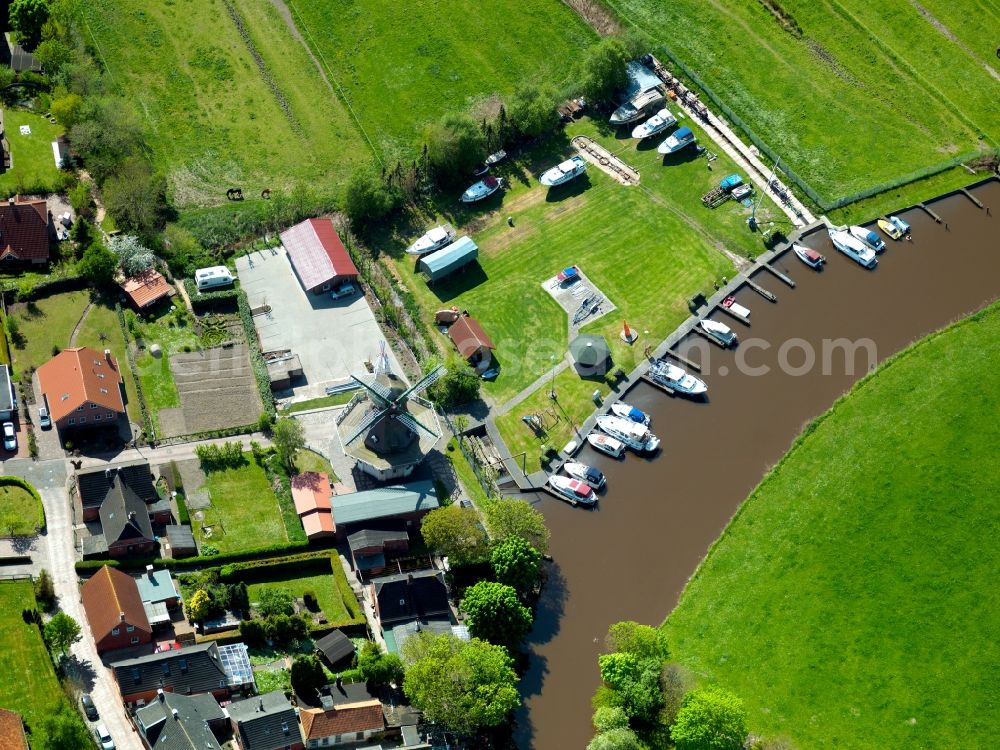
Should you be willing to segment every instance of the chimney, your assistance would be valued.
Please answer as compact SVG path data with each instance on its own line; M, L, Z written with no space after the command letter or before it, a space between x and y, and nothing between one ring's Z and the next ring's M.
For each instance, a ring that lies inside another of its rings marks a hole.
M120 612L119 618L120 616L120 622L125 622L126 617L124 612Z
M8 204L12 206L15 205L16 197L14 196L10 196L8 200Z
M336 677L336 681L335 683L337 688L340 689L342 688L342 677L339 673Z
M105 357L109 364L110 364L112 360L111 357L111 350L109 349L105 349L104 352Z
M154 580L154 565L150 564L146 566L146 571L148 576L150 580Z
M259 702L259 711L264 712L265 710L263 698L261 697L260 701Z
M109 485L114 486L114 480L115 472L111 469L105 469L104 473L105 477L109 484Z
M157 690L157 696L159 701L161 702L165 702L165 694L162 688L161 688Z
M171 713L174 719L177 720L179 719L179 713L177 709L173 708L172 710L171 708Z

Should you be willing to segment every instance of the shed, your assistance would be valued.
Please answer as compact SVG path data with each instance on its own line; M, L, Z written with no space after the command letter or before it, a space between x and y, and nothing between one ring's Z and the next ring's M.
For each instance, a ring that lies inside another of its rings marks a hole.
M171 296L174 290L164 277L157 271L151 269L141 276L126 279L120 286L134 307L139 310L152 306L162 299Z
M308 219L281 233L281 242L303 287L308 291L316 294L328 291L342 283L356 279L358 271L330 219Z
M609 347L603 336L588 334L581 334L570 343L570 352L574 360L578 372L582 377L604 376L611 367L611 355Z
M197 548L190 525L171 525L166 527L166 533L169 557L176 559L193 556L197 554Z
M331 500L338 533L344 532L344 528L378 519L387 519L392 518L412 523L440 505L433 483L427 479L403 485L387 486L365 491L333 496Z
M462 316L449 328L448 335L458 350L462 358L475 365L484 360L491 361L491 353L495 346L491 339L484 331L478 320L468 316Z
M331 667L342 660L353 656L355 652L355 645L341 630L335 629L333 631L315 641L315 646L318 652L322 654Z
M449 245L420 259L418 269L425 274L429 282L438 280L456 271L477 259L478 255L478 246L468 237L462 237Z

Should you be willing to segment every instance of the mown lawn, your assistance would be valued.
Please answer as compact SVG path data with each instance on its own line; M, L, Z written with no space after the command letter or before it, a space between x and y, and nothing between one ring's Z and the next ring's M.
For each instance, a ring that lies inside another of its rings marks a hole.
M741 695L749 708L753 732L787 735L802 748L987 748L996 745L998 680L1000 599L996 596L996 572L1000 564L1000 465L993 459L1000 432L995 416L1000 406L1000 375L994 365L1000 355L1000 306L996 305L904 352L859 385L819 420L753 493L688 585L677 607L664 624L673 654L707 682L717 682Z
M1000 139L1000 120L995 116L1000 84L986 69L997 69L996 42L985 30L1000 25L1000 7L969 0L904 3L893 0L837 0L827 3L792 0L763 3L705 3L689 0L665 3L654 0L608 0L621 19L646 31L658 43L666 44L796 171L827 200L859 191L934 164ZM786 15L784 27L769 6ZM921 16L921 6L934 17Z
M0 533L6 536L32 535L38 530L41 514L41 507L39 502L23 487L12 485L0 485Z
M324 456L314 451L307 449L303 449L298 451L293 459L294 466L299 474L309 472L326 473L331 481L337 481L337 477L329 460Z
M126 344L115 309L104 302L100 302L91 309L81 327L75 345L90 347L98 351L111 350L118 363L125 386L127 401L126 407L129 418L135 424L143 424L141 411L139 406L136 382L129 366L126 351Z
M200 546L208 544L224 553L286 543L288 539L276 495L263 468L254 462L251 455L247 452L244 465L238 468L206 472L206 485L212 505L205 511L192 511L192 525ZM195 517L198 512L205 515L201 521ZM211 526L211 531L207 534L204 526Z
M323 408L345 404L355 395L354 391L313 398L291 403L287 407L280 410L283 415L289 415L313 409Z
M7 314L17 319L20 333L19 340L12 342L11 352L17 369L21 371L39 367L53 356L53 346L63 350L68 347L73 330L91 299L90 291L77 291L50 296L28 304L20 303L11 306Z
M571 82L573 64L583 50L597 39L593 31L564 4L547 0L494 0L486 4L472 0L412 0L404 5L366 0L338 4L327 0L296 0L288 3L303 34L345 96L369 138L389 157L412 151L426 124L449 112L471 110L494 94L509 95L520 81L546 81L560 87Z
M0 175L0 198L4 199L15 194L29 194L57 192L62 184L62 175L56 165L51 144L64 132L62 126L51 123L40 115L14 108L4 108L4 127L12 157L12 168ZM30 127L30 135L21 135L20 128L23 124Z
M290 188L297 184L309 184L331 193L357 165L371 157L343 107L324 83L304 47L294 39L271 0L232 0L248 36L245 41L222 0L175 0L154 4L137 0L96 0L82 5L87 30L115 84L132 103L146 130L157 164L168 174L173 202L181 208L224 203L226 188L240 186L248 197L257 197L264 188ZM252 45L266 71L262 73L250 50Z
M336 582L329 566L321 563L330 561L321 561L316 569L296 572L280 572L262 581L258 580L248 585L250 602L256 602L264 589L274 589L283 591L293 598L302 598L307 591L315 595L317 603L329 622L343 622L351 618ZM334 564L340 565L339 560L334 560ZM349 590L347 595L354 596Z

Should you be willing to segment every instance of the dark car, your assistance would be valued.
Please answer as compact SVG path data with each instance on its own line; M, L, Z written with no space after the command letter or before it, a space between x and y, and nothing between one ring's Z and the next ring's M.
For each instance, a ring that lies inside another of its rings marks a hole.
M99 718L99 715L91 695L84 693L81 698L81 704L88 719L95 720Z

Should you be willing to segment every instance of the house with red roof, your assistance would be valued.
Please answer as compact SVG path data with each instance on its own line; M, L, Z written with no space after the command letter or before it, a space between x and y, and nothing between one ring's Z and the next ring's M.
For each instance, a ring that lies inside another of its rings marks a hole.
M81 598L98 653L149 643L152 637L152 630L135 579L115 568L104 566L81 587Z
M122 392L123 382L118 363L109 350L102 353L88 347L77 347L64 350L36 370L41 390L48 405L52 421L61 433L83 429L109 426L117 429L118 419L126 415Z
M161 273L151 269L141 276L126 279L120 286L132 305L137 310L143 310L172 295L174 290Z
M291 478L291 488L293 500L304 529L309 540L336 536L336 527L332 511L331 488L328 475L322 472L305 472Z
M358 271L337 233L332 221L326 218L317 218L304 221L280 234L281 242L304 289L315 294L331 291L345 283L357 279Z
M4 202L0 202L0 267L21 267L27 265L42 265L50 260L51 217L45 200L22 201L19 197L13 197Z
M302 707L299 711L303 736L308 747L323 747L362 742L385 730L385 722L382 705L376 698L319 709Z

